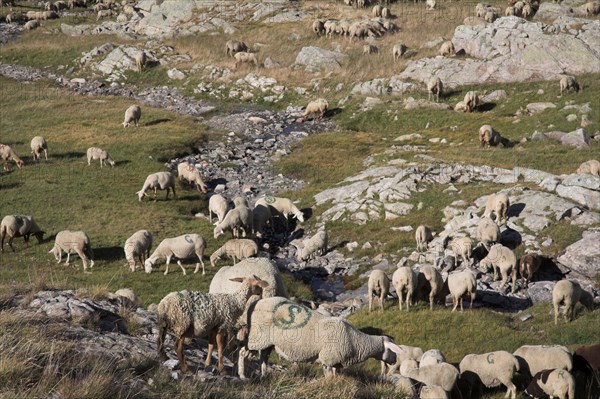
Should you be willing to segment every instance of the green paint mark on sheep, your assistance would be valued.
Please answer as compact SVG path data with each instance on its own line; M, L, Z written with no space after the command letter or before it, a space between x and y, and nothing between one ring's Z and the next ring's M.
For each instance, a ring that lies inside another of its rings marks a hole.
M304 327L312 317L312 311L306 307L289 301L285 301L276 305L273 311L273 323L276 327L284 329L295 329ZM277 312L281 307L285 307L284 312L286 309L288 314L283 317L278 317Z
M266 196L265 199L265 201L267 204L271 204L275 202L275 197L271 196Z

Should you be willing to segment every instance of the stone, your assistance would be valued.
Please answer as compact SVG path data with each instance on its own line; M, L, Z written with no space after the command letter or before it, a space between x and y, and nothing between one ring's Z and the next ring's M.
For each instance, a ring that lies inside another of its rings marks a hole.
M487 94L481 95L479 99L485 103L487 103L494 102L507 99L509 97L508 96L505 90L499 89L501 90L495 90Z
M170 68L167 72L167 76L171 79L176 80L182 80L185 78L185 74L175 68L171 69Z
M567 186L562 184L558 184L556 188L556 193L562 197L568 198L573 200L580 204L592 209L600 210L600 191L587 189L587 188L576 186Z
M573 122L578 120L579 119L577 115L575 114L569 114L568 116L567 114L566 120L569 122Z
M275 69L280 68L280 64L276 61L270 57L266 57L264 61L263 62L263 66L267 69Z
M381 99L374 97L366 97L362 104L360 105L359 110L363 112L369 111L378 105L383 104L383 102Z
M595 228L583 232L582 239L567 247L564 253L557 258L557 262L570 270L573 276L588 282L592 282L595 277L598 273L598 265L600 265L600 228Z
M561 139L561 143L565 145L571 145L580 148L588 147L590 142L590 138L582 127L576 130L565 135Z
M556 108L556 105L552 103L548 102L539 102L535 103L531 103L527 104L526 108L530 115L534 115L542 112L548 109Z
M531 140L536 141L542 141L547 139L546 135L540 132L536 131L532 134L531 139Z
M407 134L399 136L393 140L396 141L401 142L408 141L412 141L423 138L424 137L420 134L416 133L411 133L413 134Z
M311 46L309 47L303 47L297 56L294 64L296 64L305 66L308 71L317 71L321 69L341 69L341 63L346 60L349 56L340 52L326 50L318 47Z

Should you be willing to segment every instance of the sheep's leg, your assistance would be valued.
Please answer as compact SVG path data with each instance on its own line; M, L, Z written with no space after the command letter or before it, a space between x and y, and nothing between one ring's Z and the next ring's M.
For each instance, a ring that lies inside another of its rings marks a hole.
M265 377L264 376L267 374L268 363L268 359L271 352L273 348L266 348L268 349L261 350L260 353L261 372L261 376Z
M462 312L464 311L463 306L463 297L462 295L459 299L460 303L460 311Z
M382 293L380 297L380 304L381 310L383 313L384 309L384 301L385 297L382 289Z
M207 354L204 362L205 366L210 366L212 359L212 355L214 348L216 334L215 332L211 332L208 338L208 345Z
M70 250L68 250L64 252L68 253L67 254L67 259L65 263L65 265L69 265L70 263Z
M373 311L372 310L372 307L373 297L372 293L369 293L369 312Z
M471 293L470 294L470 305L469 310L472 310L473 303L476 297L476 292L475 291Z
M164 275L167 275L168 274L169 266L172 255L170 255L166 257L166 271L165 269Z
M177 354L180 364L181 371L186 374L189 370L189 369L185 360L184 354L183 351L184 337L182 336L177 339L177 348L176 350Z
M48 159L47 151L48 150L44 149L45 157L46 162Z
M239 351L238 358L238 372L239 378L243 380L247 379L245 373L245 361L248 356L249 356L250 352L249 350L244 347L241 347Z
M434 299L435 293L434 295L433 289L432 289L429 296L430 308L430 310L433 310L433 305Z
M181 262L181 260L178 260L177 263L180 267L182 269L183 275L186 275L186 272L184 267Z
M225 375L226 371L224 370L223 359L223 348L226 335L226 333L222 332L218 332L216 335L217 350L218 356L218 369L221 375Z
M75 249L75 251L79 256L82 260L83 264L83 268L85 272L87 269L87 258L85 254L80 250L79 249Z
M453 296L452 298L453 306L452 312L454 312L457 308L458 304L458 300Z
M398 295L399 307L400 312L402 309L402 293L401 291Z
M202 275L205 275L205 270L204 263L202 259L203 255L201 254L197 254L199 261L200 262L196 264L196 269L195 267L194 273L197 273L199 270L200 265L202 265Z
M10 237L8 241L8 244L12 251L12 252L16 252L12 244L13 238L15 237Z
M555 325L559 324L558 323L559 307L559 305L556 301L553 305L554 309L554 315Z

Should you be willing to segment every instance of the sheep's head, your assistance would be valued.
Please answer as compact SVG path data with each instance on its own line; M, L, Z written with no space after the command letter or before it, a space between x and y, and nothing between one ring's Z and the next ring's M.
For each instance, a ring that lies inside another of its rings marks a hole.
M379 360L388 364L396 364L396 355L405 352L400 346L396 344L388 337L384 335L383 340L384 351Z
M219 227L215 227L213 231L214 240L215 239L216 239L220 236L224 234L223 229Z
M107 161L111 166L112 167L116 166L115 165L114 159L113 161L111 158L108 158Z
M45 233L44 231L34 232L33 234L41 245L42 241L43 243L43 237Z
M143 201L142 200L146 195L145 191L139 190L141 191L136 192L136 193L138 196L139 201Z
M151 273L154 265L154 263L151 259L147 259L144 264L145 272L147 273Z
M300 211L295 214L294 215L295 218L300 222L304 222L304 215L302 211Z
M215 267L220 259L220 258L221 257L216 254L212 254L210 258L211 266L214 267Z

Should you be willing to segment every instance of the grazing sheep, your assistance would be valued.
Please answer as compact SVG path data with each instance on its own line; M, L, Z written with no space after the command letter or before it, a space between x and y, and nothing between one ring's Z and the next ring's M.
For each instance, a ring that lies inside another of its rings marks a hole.
M584 173L591 174L596 176L600 176L600 162L596 160L590 160L583 162L579 167L576 172L578 174L586 174Z
M567 93L571 90L575 90L573 91L578 92L580 91L580 86L575 77L571 76L565 76L560 79L559 85L560 87L560 93L561 97L566 91Z
M428 11L434 10L436 6L436 0L426 0L425 3L427 8L425 9Z
M335 376L339 368L349 366L373 358L387 364L395 362L394 353L401 353L402 349L386 336L374 336L363 333L343 319L324 316L304 306L280 297L260 299L248 313L247 339L239 354L238 369L240 378L245 379L245 360L250 351L261 351L261 374L266 374L268 356L273 348L281 356L289 361L295 362L312 361L317 359L323 365L325 376ZM290 333L294 334L294 339L290 339Z
M240 52L245 52L249 51L247 46L244 42L236 40L230 40L226 42L226 54L229 56L234 57L235 53Z
M530 4L526 3L525 3L521 11L521 17L525 19L529 19L533 14L533 10Z
M312 28L313 32L317 34L317 36L321 36L320 35L325 33L324 21L318 19L314 21L313 20Z
M479 130L479 135L480 147L484 147L497 146L502 143L503 143L503 139L501 135L489 125L487 124L481 126Z
M157 347L159 356L162 361L167 359L164 347L164 343L167 331L172 331L177 338L176 348L181 370L185 373L189 371L184 355L183 348L185 338L202 337L208 337L209 343L205 365L210 365L213 349L216 342L218 354L218 368L222 373L224 368L222 360L224 337L233 328L244 311L247 302L256 288L265 289L269 284L256 277L251 278L235 278L231 281L241 282L241 286L236 292L229 294L214 294L190 291L173 292L164 297L158 305L158 332Z
M237 69L241 63L249 63L254 64L255 67L258 67L259 64L255 54L254 53L244 52L237 52L234 54L235 62L235 68Z
M520 368L520 372L528 377L534 376L536 374L545 369L563 369L571 372L573 365L573 359L571 354L566 347L558 345L523 345L513 352L513 354L519 362Z
M453 44L451 41L447 41L443 43L442 44L438 52L442 57L454 55L456 52Z
M253 225L252 214L241 208L230 209L221 223L217 223L213 231L213 235L215 239L222 235L226 231L232 231L232 238L240 238L240 229L242 232L242 237L251 236L253 229Z
M132 121L135 125L135 127L138 127L138 123L141 117L142 113L141 108L139 105L135 104L129 107L125 112L123 124L124 129L125 128L129 127L129 126Z
M289 225L289 214L296 218L300 222L304 222L304 215L302 211L298 209L294 203L290 199L281 197L266 196L260 198L256 201L255 206L262 205L268 207L271 213L272 218L278 216L283 216L286 227L287 232ZM273 223L270 224L273 226Z
M327 100L323 99L324 98L319 98L319 99L309 102L304 111L302 120L303 122L307 120L309 114L315 114L317 120L322 120L325 116L327 112L329 106Z
M593 296L588 292L581 288L578 282L567 280L561 280L556 283L553 289L552 295L552 299L554 310L555 324L558 324L559 305L564 304L564 311L563 313L566 320L572 321L576 304L580 302L590 310L593 310Z
M82 260L84 269L85 272L87 269L87 262L90 261L90 268L94 267L93 253L88 235L82 231L75 231L65 230L59 232L56 236L54 246L49 252L53 254L58 263L60 263L62 256L62 251L67 252L67 258L65 264L69 265L71 252L77 253Z
M147 230L140 230L136 232L126 240L124 247L125 256L131 271L134 272L136 268L136 258L139 259L141 266L143 266L146 258L150 256L150 250L152 246L152 234Z
M31 20L24 24L24 28L26 31L30 31L35 29L41 26L40 21L36 19L32 20Z
M0 252L3 252L4 241L6 236L8 236L8 244L14 253L15 251L12 242L15 237L23 237L27 248L30 235L35 236L39 243L41 243L45 232L41 230L35 221L32 216L14 215L6 215L0 223L0 233L1 239Z
M30 144L33 156L33 160L35 161L39 161L42 150L44 152L46 161L48 160L47 151L48 148L47 143L44 137L40 136L36 136L31 140L31 144Z
M431 77L427 84L428 96L428 100L431 101L431 96L434 95L436 96L436 102L439 102L439 98L443 91L443 84L440 78L438 77Z
M472 240L468 237L456 237L450 241L450 246L452 250L456 257L456 258L461 257L464 265L469 266L472 253Z
M453 307L452 312L455 311L460 301L460 308L463 312L463 295L468 293L470 298L470 310L476 297L477 280L476 282L477 273L474 269L467 268L461 271L449 274L447 281L449 290L452 297Z
M465 108L466 112L472 112L476 110L479 105L479 98L477 92L473 91L470 91L466 93L463 101L465 105Z
M258 246L253 240L247 239L233 239L228 241L211 255L210 258L211 265L214 267L223 256L227 256L233 259L234 264L240 260L257 256L258 252Z
M517 14L516 8L513 6L508 6L505 10L505 16L516 16Z
M149 258L144 263L145 272L150 274L158 259L166 258L166 268L164 275L168 275L169 265L172 257L178 258L177 262L181 269L182 269L183 275L187 275L185 269L181 263L181 260L191 258L195 256L200 260L196 265L194 273L198 273L200 265L202 265L202 274L205 274L203 258L203 254L206 247L206 241L198 234L186 234L162 240Z
M100 159L101 168L106 163L110 164L113 168L115 165L114 161L107 152L107 151L102 149L98 147L91 147L87 149L87 158L88 166L90 166L92 160Z
M417 274L417 290L421 296L427 296L428 293L430 308L430 310L433 310L433 303L435 298L442 289L444 285L443 279L439 271L434 267L429 265L421 266L418 276Z
M423 352L422 348L418 347L403 345L398 345L403 349L402 353L396 355L396 360L395 364L390 367L387 373L389 375L396 373L399 369L402 363L403 362L408 359L413 359L418 361L423 357Z
M420 224L417 228L415 232L415 238L417 246L417 251L423 251L428 249L428 243L433 239L433 235L430 228Z
M99 19L110 17L114 15L114 13L112 10L108 9L104 10L99 10L97 13L97 21L101 20Z
M393 46L392 52L394 60L394 61L398 61L407 51L407 47L404 43L398 43Z
M212 224L212 215L215 214L217 218L217 222L214 224L218 224L222 222L228 210L228 204L226 199L222 195L218 194L214 194L210 197L208 206L209 214L209 220Z
M235 276L242 277L250 277L255 275L270 285L261 293L263 298L276 296L283 297L288 297L287 291L277 267L274 262L266 258L248 258L243 260L232 266L224 266L219 269L211 281L209 289L209 293L231 293L238 289L239 283L232 282L229 280Z
M408 266L403 266L405 267L400 267L393 273L392 278L392 284L396 290L399 302L399 309L402 310L403 296L406 290L406 307L408 312L409 306L412 301L414 291L416 286L417 280L417 276L415 272Z
M383 7L380 5L374 5L372 11L372 16L375 17L381 17L382 15L382 11Z
M505 351L497 351L483 354L470 354L465 356L460 362L459 367L461 374L461 378L463 378L480 382L487 387L493 387L501 384L507 387L507 397L510 393L511 399L516 399L516 387L513 382L514 373L519 370L519 362L513 355Z
M401 375L431 386L434 385L441 387L446 392L450 392L455 388L456 382L459 376L459 372L455 367L448 363L442 363L419 367L416 360L412 359L404 360L400 367L400 373Z
M390 9L386 7L383 7L381 11L381 17L386 18L392 18L392 14Z
M141 51L136 55L135 60L136 67L138 72L141 73L145 66L147 62L147 57L145 51ZM136 125L137 127L137 123L136 121Z
M500 244L494 244L490 249L488 255L480 261L480 265L486 273L491 267L493 270L493 280L496 281L499 270L502 277L498 290L501 291L508 280L508 276L512 276L512 291L514 294L516 287L516 273L512 272L516 270L517 264L516 256L512 250Z
M374 45L369 44L365 44L363 47L363 54L377 54L379 51L378 47Z
M169 172L156 172L156 173L148 175L142 188L142 189L136 193L140 202L146 196L146 192L149 188L154 190L154 197L156 201L157 189L166 190L166 200L169 196L169 190L173 190L173 197L177 196L176 195L175 186L175 179L173 175Z
M180 163L179 163L177 168L178 172L178 179L181 183L181 181L186 180L190 183L195 186L198 191L202 191L203 193L207 193L208 191L207 187L203 181L198 170L194 165L185 161Z
M484 16L484 20L489 23L493 23L498 17L498 15L495 11L491 10L487 10Z
M525 280L524 286L527 287L529 286L529 282L532 280L533 276L540 268L542 260L541 256L535 253L528 253L520 258L519 263L519 273L521 278Z
M380 307L383 312L384 308L384 301L389 292L390 282L389 278L383 270L375 269L370 273L368 281L368 288L369 312L373 311L372 310L372 304L374 295L379 297Z
M540 398L548 395L552 398L556 397L559 399L575 399L575 380L572 375L568 371L561 369L546 369L535 374L531 382L526 389L525 393L535 398Z
M272 217L271 212L268 206L257 204L252 211L253 221L253 234L258 238L262 238L264 229L267 223Z
M490 245L497 242L500 235L500 231L498 226L491 218L487 217L482 217L479 222L476 229L476 239L489 251L490 249Z
M19 169L23 167L24 163L21 159L9 145L0 144L0 158L3 162L3 167L5 171L9 171L8 162L9 158L13 160Z
M600 14L600 2L598 1L593 1L587 3L583 5L583 9L585 10L586 16L592 16Z
M505 193L501 192L499 193L490 195L487 200L485 209L483 217L487 218L491 218L492 213L495 213L496 221L499 225L506 224L508 218L507 215L508 209L510 206L510 201L508 195Z
M296 248L296 259L299 261L303 261L308 259L312 257L316 254L323 256L327 252L328 238L328 233L323 229L320 230L311 237L298 242L291 242Z
M430 365L445 363L446 359L443 353L438 349L430 349L422 354L422 356L418 359L420 367L424 367Z

